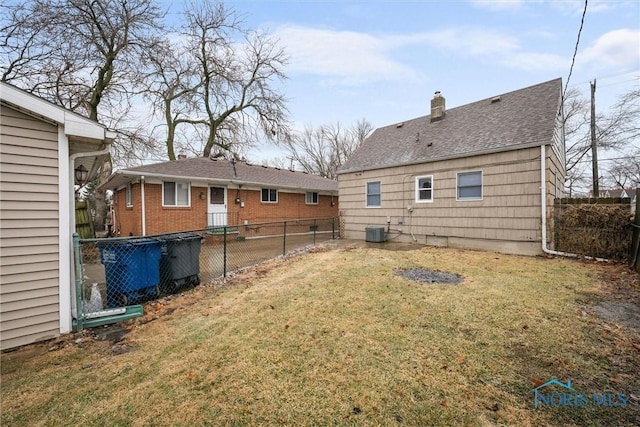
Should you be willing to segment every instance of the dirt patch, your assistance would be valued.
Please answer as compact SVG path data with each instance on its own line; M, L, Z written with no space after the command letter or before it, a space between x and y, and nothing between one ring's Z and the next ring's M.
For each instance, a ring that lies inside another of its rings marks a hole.
M414 281L425 284L458 284L462 283L464 279L462 276L452 273L435 270L416 268L412 268L410 269L400 269L395 271L395 274Z
M608 323L614 323L631 329L636 338L640 338L640 275L629 269L623 264L616 264L603 268L600 277L604 284L599 293L602 300L593 306L595 313L603 320Z
M636 303L616 301L603 301L595 306L594 309L602 319L608 322L621 324L630 328L640 328L640 306Z
M93 331L97 340L104 341L108 341L115 344L121 341L129 331L129 330L124 327L122 323L114 324L98 328L94 328Z

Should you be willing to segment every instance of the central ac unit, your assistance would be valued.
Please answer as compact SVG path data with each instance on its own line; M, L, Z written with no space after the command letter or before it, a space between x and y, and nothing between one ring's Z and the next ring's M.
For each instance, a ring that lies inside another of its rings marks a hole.
M386 241L385 235L385 231L384 227L378 226L366 226L366 242L375 242L377 243Z

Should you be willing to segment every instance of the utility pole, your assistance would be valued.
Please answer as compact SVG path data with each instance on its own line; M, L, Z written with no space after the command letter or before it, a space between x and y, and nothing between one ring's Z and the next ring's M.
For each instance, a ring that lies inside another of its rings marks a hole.
M591 140L592 162L592 169L593 191L594 197L599 197L599 182L598 165L597 152L596 129L595 101L596 81L594 78L593 82L590 82L591 90L591 121L590 125L591 133Z

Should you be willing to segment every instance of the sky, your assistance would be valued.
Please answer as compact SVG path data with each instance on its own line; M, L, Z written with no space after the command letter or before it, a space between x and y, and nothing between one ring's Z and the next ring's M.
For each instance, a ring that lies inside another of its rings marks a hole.
M566 86L576 44L585 2L581 0L468 0L440 1L368 0L364 1L340 0L311 1L295 0L226 0L225 5L244 15L243 21L250 28L266 30L278 39L290 58L285 72L289 78L280 87L287 98L292 122L297 129L338 122L347 128L363 117L377 128L429 114L431 98L436 90L441 92L449 109L560 77ZM589 0L569 86L589 95L590 80L597 80L596 109L606 112L620 95L640 86L640 1ZM247 155L254 162L284 155L273 147L265 145ZM179 12L184 5L180 0L162 3L169 8L170 16Z

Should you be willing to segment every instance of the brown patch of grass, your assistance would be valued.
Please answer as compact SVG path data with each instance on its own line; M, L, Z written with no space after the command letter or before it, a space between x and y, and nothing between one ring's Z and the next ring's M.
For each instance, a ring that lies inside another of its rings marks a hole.
M583 392L638 391L637 379L619 385L608 379L619 374L611 362L638 367L638 352L621 355L614 345L626 334L622 329L611 335L604 323L591 315L582 315L581 308L601 298L600 266L562 259L519 257L491 253L428 248L399 252L360 248L338 251L321 251L288 260L273 261L231 278L225 287L201 287L163 305L148 306L146 319L138 319L120 344L129 350L114 356L110 343L95 341L87 334L83 341L24 359L19 357L23 349L2 355L2 425L59 425L63 424L110 425L343 425L566 425L633 424L639 420L637 401L625 408L533 408L533 383L552 379L571 380L576 389ZM394 275L396 268L429 268L463 275L462 285L425 285ZM169 304L174 311L163 316Z

